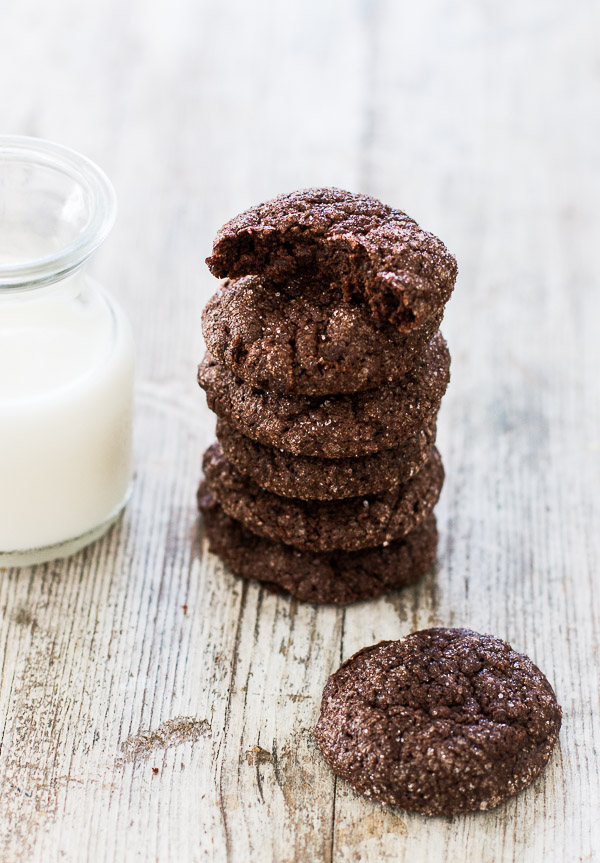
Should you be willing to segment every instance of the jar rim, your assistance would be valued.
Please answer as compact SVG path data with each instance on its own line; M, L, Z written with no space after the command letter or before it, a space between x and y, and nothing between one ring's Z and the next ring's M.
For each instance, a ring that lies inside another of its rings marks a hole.
M30 136L0 135L0 172L3 164L18 162L48 169L66 177L79 185L89 201L90 216L75 238L59 248L39 257L13 263L0 263L0 288L24 290L55 282L78 270L106 238L114 224L117 206L114 188L105 173L91 160L74 150L47 140Z

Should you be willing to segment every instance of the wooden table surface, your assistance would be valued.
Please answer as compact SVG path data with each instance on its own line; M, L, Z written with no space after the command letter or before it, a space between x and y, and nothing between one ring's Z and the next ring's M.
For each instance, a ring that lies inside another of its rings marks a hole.
M567 861L600 859L599 569L600 547L599 267L600 8L590 0L483 3L478 0L296 0L111 0L0 1L1 131L44 136L81 150L100 163L114 181L121 205L118 224L91 267L127 308L138 344L135 490L124 519L104 540L68 561L0 573L0 857L1 861L166 861L276 861L457 861ZM216 285L203 263L218 225L245 207L283 191L310 185L335 185L373 194L401 208L443 238L459 259L460 275L443 327L453 355L452 382L442 407L438 435L448 477L437 512L441 534L437 567L416 587L344 610L299 604L235 579L206 551L194 504L202 452L212 439L214 421L194 380L202 350L200 311ZM364 645L432 625L460 625L502 636L534 659L553 683L565 711L559 746L541 779L495 812L429 820L371 803L334 779L312 740L322 686L340 661Z

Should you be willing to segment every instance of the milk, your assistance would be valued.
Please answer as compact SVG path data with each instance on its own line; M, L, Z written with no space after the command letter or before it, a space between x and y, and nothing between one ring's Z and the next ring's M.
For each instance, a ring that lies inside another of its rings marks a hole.
M128 498L132 473L131 449L134 355L131 330L122 310L107 291L87 276L88 260L108 235L116 215L116 197L110 181L94 163L66 147L36 138L0 136L0 413L0 567L31 564L69 555L101 536L117 518Z
M115 517L126 502L132 471L131 441L134 354L131 330L122 310L100 287L81 272L54 284L18 293L0 287L0 564L19 562L2 560L11 552L21 552L68 543L54 554L34 554L29 562L68 553L86 543L80 539L94 530L99 536Z

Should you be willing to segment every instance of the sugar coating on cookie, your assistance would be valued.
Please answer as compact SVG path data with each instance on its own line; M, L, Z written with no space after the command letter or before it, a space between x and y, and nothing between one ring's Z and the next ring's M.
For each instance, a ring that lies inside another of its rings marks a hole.
M305 550L326 551L334 549L355 550L375 546L398 539L417 527L431 512L439 497L444 479L444 473L439 453L433 448L426 464L416 476L392 490L378 494L333 501L306 501L282 497L262 489L252 480L242 475L224 456L219 444L213 444L204 455L203 466L206 482L224 510L255 533Z
M335 773L347 780L357 792L380 801L427 815L448 815L492 808L528 786L542 772L557 741L561 722L561 710L548 680L529 658L514 651L507 643L495 637L461 629L429 629L414 633L399 641L386 641L363 649L346 661L329 679L324 690L320 717L314 733L319 747Z
M436 428L433 423L425 426L398 447L377 452L363 457L332 459L290 455L277 447L263 445L247 437L225 421L219 418L216 427L216 435L226 457L243 474L254 480L261 488L282 496L310 500L334 500L387 491L410 479L424 466L435 442Z
M432 514L419 527L403 538L387 545L354 552L337 551L318 553L302 551L288 545L257 536L224 512L204 481L198 491L198 504L203 514L203 527L211 549L234 574L247 580L261 582L271 590L288 593L302 601L318 604L329 603L341 605L373 599L389 592L415 583L427 572L435 558L437 539L435 518Z
M366 455L400 445L425 425L433 421L449 382L450 357L445 341L438 331L420 357L414 367L398 381L358 393L320 397L283 395L256 388L240 380L208 353L198 369L198 383L206 391L208 407L248 437L261 443L277 447L295 455L331 458L342 458Z
M418 328L440 311L451 295L457 275L456 261L439 239L419 227L417 223L403 212L392 208L371 197L334 188L313 188L285 194L250 209L225 224L217 234L207 264L215 276L235 278L250 274L261 275L274 284L286 282L299 273L310 274L341 290L347 301L357 296L364 298L376 320L389 322L403 332Z
M234 374L246 382L258 387L276 392L315 395L356 392L397 380L412 367L433 336L441 321L441 311L420 328L405 334L389 323L378 323L363 300L345 300L339 289L330 288L317 279L297 278L275 289L258 276L226 281L209 301L203 312L202 327L208 350Z

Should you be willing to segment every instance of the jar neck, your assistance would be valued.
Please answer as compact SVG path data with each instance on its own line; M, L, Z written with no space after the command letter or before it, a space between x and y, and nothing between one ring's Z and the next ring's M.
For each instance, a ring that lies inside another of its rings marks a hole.
M15 302L19 297L27 299L75 289L82 280L78 273L109 233L115 218L116 202L112 185L100 169L86 158L67 148L42 140L24 137L0 136L0 187L2 191L0 213L0 297Z

